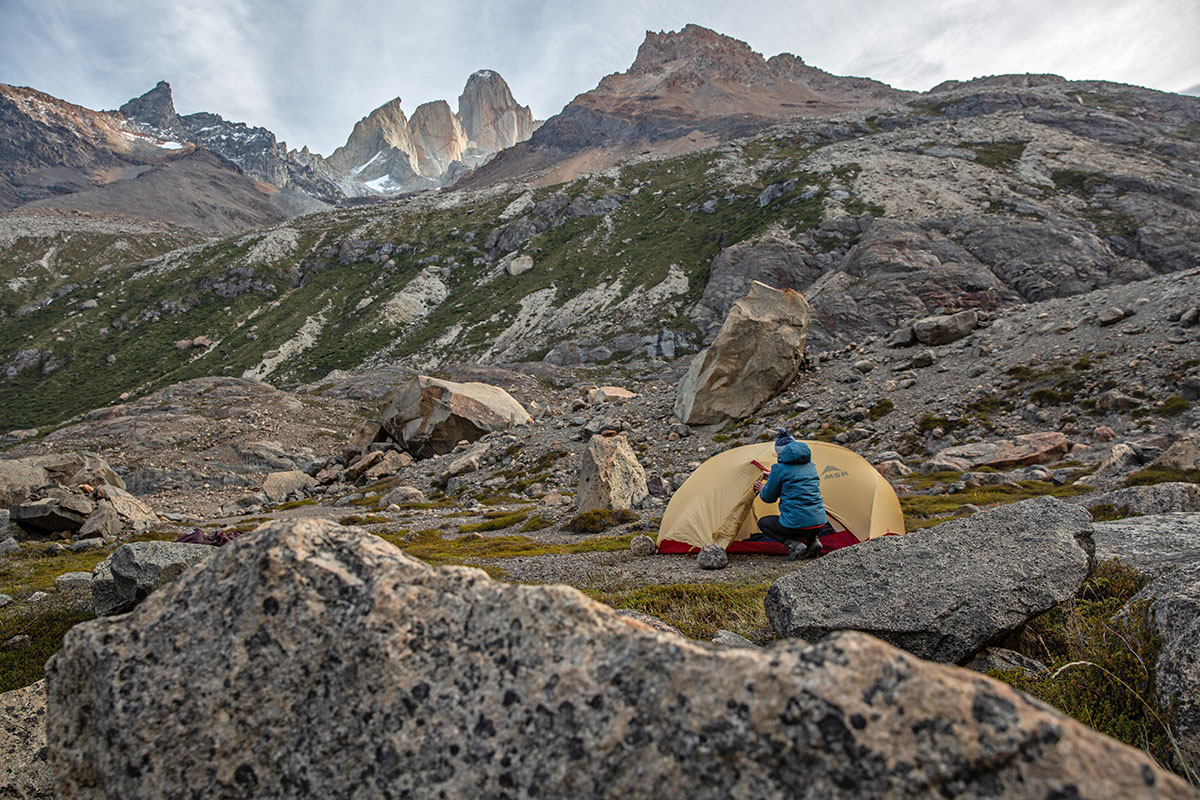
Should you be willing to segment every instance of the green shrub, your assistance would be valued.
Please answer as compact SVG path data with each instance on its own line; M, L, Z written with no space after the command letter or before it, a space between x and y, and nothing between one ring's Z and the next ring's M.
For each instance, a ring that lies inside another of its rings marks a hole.
M894 409L894 403L888 398L883 398L872 406L869 411L869 418L872 420L878 420L889 413Z
M1127 504L1119 507L1109 503L1104 503L1095 505L1089 509L1094 521L1109 521L1122 519L1137 516L1143 516L1139 513L1133 512Z
M1134 604L1128 614L1113 617L1148 582L1149 577L1114 560L1100 563L1075 597L1035 619L1009 644L1026 655L1040 660L1048 666L1050 672L1031 677L1015 671L995 672L993 676L1051 705L1106 735L1147 751L1162 764L1176 763L1168 731L1173 713L1162 711L1155 685L1155 666L1161 642L1148 617L1146 603Z
M1175 416L1184 413L1189 408L1190 404L1188 400L1179 395L1172 395L1165 400L1162 406L1158 407L1157 412L1165 416Z
M552 521L540 515L535 514L529 518L521 528L522 532L531 532L543 529L552 525Z
M619 525L638 521L638 516L628 509L598 509L586 512L575 517L565 526L566 530L578 533L597 533Z
M350 515L339 519L339 523L345 526L358 526L370 524L375 524L386 523L390 521L388 517L377 515Z

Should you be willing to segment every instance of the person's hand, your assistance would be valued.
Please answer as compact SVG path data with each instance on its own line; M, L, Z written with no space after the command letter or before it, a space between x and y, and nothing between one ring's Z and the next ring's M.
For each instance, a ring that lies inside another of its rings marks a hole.
M761 478L754 483L754 489L756 493L761 493L762 489L765 484L764 480Z

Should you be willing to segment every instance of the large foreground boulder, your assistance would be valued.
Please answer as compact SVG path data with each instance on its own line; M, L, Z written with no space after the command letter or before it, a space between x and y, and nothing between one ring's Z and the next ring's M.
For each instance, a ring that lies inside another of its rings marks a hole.
M641 504L649 495L646 474L624 435L601 435L592 437L582 454L579 469L578 508L579 513L600 509L631 509Z
M946 448L938 452L937 457L949 463L958 462L962 470L987 467L1000 469L1048 463L1060 460L1070 450L1070 443L1065 435L1056 431L1021 434L1007 441L980 442Z
M1186 760L1193 765L1200 763L1200 563L1194 563L1170 571L1150 583L1131 599L1131 603L1148 601L1151 623L1163 640L1156 663L1156 689L1160 702L1167 706L1177 701L1174 729L1175 738Z
M95 612L99 616L118 614L131 610L155 589L174 580L188 567L210 556L215 549L212 545L159 541L145 541L122 545L92 570L91 590Z
M529 423L533 420L523 407L503 389L483 383L459 383L418 375L390 392L383 418L383 426L394 440L415 456L425 458L450 452L462 440L475 441L487 433Z
M1113 741L985 676L921 661L864 634L841 634L814 646L786 641L767 650L717 649L625 618L568 587L507 585L466 567L429 568L373 535L321 520L278 522L223 548L125 617L86 622L73 628L47 669L47 739L59 796L76 798L273 797L601 797L644 798L811 797L1192 797L1190 789L1138 751Z
M1074 595L1090 572L1092 520L1088 511L1047 496L993 509L903 536L878 538L834 552L776 580L765 597L766 615L779 635L814 641L835 630L863 630L927 659L960 664L990 644L997 644L1032 618Z
M0 798L26 800L49 800L54 797L52 773L47 756L45 729L45 713L46 705L44 681L39 681L33 685L0 694Z
M1135 517L1094 523L1094 540L1096 544L1096 557L1101 560L1116 559L1127 566L1148 573L1159 573L1174 567L1200 562L1200 513L1170 513Z
M785 388L797 376L804 354L805 338L810 319L809 305L800 293L789 289L779 290L754 281L748 294L735 302L711 345L695 357L680 384L675 405L675 414L686 424L707 424L745 418Z

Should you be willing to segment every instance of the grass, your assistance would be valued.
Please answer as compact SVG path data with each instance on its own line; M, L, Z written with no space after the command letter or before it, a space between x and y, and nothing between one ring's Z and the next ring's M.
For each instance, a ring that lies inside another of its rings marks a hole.
M1145 486L1168 482L1180 482L1200 484L1200 469L1184 469L1168 466L1150 466L1131 474L1123 482L1123 486Z
M94 613L73 606L62 597L52 596L33 609L25 607L0 609L0 643L8 642L14 636L29 636L30 640L23 644L0 644L0 693L27 686L43 678L46 661L58 650L67 631L76 624L94 618Z
M1048 665L1050 672L1032 677L1013 671L996 671L993 676L1048 703L1094 729L1151 754L1160 764L1179 767L1168 731L1173 712L1164 710L1155 685L1155 666L1161 642L1149 618L1146 604L1136 604L1128 614L1113 617L1149 580L1148 576L1114 561L1101 562L1074 598L1032 621L1012 643L1017 650Z
M907 495L901 498L901 506L906 518L924 518L944 516L954 511L961 506L968 503L981 507L1015 502L1045 495L1065 497L1091 493L1093 488L1069 484L1058 486L1048 482L1032 480L1017 481L1018 486L1002 485L976 487L952 494L930 495Z
M597 509L577 515L565 526L566 530L577 533L598 533L604 530L624 524L638 522L638 516L629 509Z
M1179 415L1187 411L1190 405L1189 401L1180 395L1172 395L1164 400L1163 405L1157 408L1158 413L1165 416L1174 416Z
M490 512L485 515L485 520L481 522L459 526L459 532L464 533L501 530L524 522L528 515L520 512L514 513L502 513Z
M718 629L730 630L760 644L773 637L765 612L764 599L771 582L738 584L708 583L654 585L614 591L606 590L584 590L589 596L614 608L626 608L650 614L676 627L691 639L710 640Z
M892 411L895 407L893 401L887 398L883 398L872 406L869 411L869 418L875 422Z
M536 514L527 519L525 523L521 528L522 532L531 532L543 529L552 525L552 521L540 515Z

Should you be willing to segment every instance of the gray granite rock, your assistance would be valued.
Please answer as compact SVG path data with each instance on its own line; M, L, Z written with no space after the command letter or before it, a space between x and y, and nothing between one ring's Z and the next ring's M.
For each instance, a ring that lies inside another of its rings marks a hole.
M763 649L758 645L741 635L723 629L717 630L712 639L713 643L725 647L742 648Z
M46 699L43 680L32 685L0 694L0 798L16 800L49 800L54 797L52 772L47 758L45 728Z
M125 616L85 622L72 629L47 669L47 741L59 796L76 798L261 797L556 797L687 798L768 797L845 798L917 796L1193 797L1182 781L1158 769L1147 756L981 675L923 661L864 634L840 634L815 645L783 641L766 650L712 648L629 621L569 587L510 585L463 566L432 569L366 532L314 519L278 522L227 546Z
M1200 561L1200 513L1172 513L1127 518L1113 521L1098 522L1094 524L1097 559L1117 559L1126 565L1145 572L1158 573L1170 568Z
M1152 624L1163 639L1156 665L1156 687L1161 703L1169 703L1173 697L1178 701L1174 727L1175 737L1186 759L1192 764L1200 763L1200 563L1194 563L1167 572L1143 588L1130 602L1148 601Z
M765 597L766 615L779 635L814 640L837 630L863 630L930 660L959 663L1008 635L1036 615L1073 596L1090 571L1092 519L1086 510L1046 496L981 512L899 537L882 537L839 550L776 580Z
M657 546L654 540L650 536L643 534L639 534L632 539L630 549L633 554L639 556L645 556L654 555L657 551Z
M684 637L682 631L657 617L649 614L631 609L616 609L616 613L629 619L635 620L647 626L656 631L672 634Z
M208 557L216 548L208 545L158 541L131 542L116 549L112 555L93 569L91 585L95 612L99 617L123 613L132 609L155 589L174 580L188 567Z
M56 590L60 592L89 591L92 579L92 573L88 572L69 572L60 575L55 578L54 585Z

